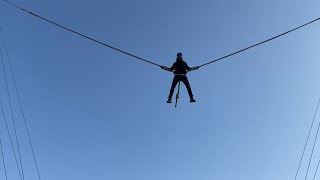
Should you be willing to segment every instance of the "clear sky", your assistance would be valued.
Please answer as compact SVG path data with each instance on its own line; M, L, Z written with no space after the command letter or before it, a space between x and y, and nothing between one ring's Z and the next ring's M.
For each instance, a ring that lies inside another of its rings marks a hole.
M26 14L0 1L0 23L3 30L34 146L42 179L47 180L189 180L293 180L320 93L320 60L320 21L266 44L187 74L197 102L190 105L186 89L182 85L178 108L166 102L173 75L155 66L142 62L67 32ZM259 1L250 0L236 1L226 0L222 1L204 0L193 1L171 0L154 1L150 0L118 0L98 1L80 0L30 1L14 0L13 2L45 17L107 43L162 65L170 66L175 60L176 53L180 50L189 66L196 66L261 41L319 17L320 1L277 0ZM12 97L25 175L25 179L38 179L11 80L9 76L9 86ZM19 179L17 170L2 116L0 116L0 135L3 143L9 179ZM0 68L0 97L13 133L2 68ZM310 170L312 176L320 156L318 144ZM304 179L307 162L305 158L298 179ZM2 168L0 168L0 180L5 179ZM0 48L5 48L1 39ZM310 154L310 143L306 154Z

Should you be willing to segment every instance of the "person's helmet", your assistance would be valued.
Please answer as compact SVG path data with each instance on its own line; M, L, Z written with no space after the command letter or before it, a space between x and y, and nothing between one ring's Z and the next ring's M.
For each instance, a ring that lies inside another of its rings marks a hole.
M177 57L182 57L182 53L180 52L178 52L177 55Z

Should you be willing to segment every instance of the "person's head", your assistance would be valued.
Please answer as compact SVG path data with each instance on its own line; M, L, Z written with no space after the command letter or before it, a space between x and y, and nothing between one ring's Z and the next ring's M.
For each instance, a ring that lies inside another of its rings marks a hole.
M182 54L183 53L179 52L178 51L176 60L183 60Z

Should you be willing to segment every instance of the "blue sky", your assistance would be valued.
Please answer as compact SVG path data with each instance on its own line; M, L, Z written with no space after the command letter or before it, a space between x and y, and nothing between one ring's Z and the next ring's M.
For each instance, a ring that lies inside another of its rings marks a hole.
M47 180L85 180L89 179L100 180L110 179L115 180L195 180L230 179L248 180L293 179L307 134L320 95L319 72L320 22L316 23L276 40L193 72L188 75L197 102L191 105L183 85L178 108L165 104L172 79L172 74L99 45L60 29L0 2L0 23L4 33L31 134L42 177ZM274 36L318 17L320 2L315 0L307 1L277 0L261 1L245 0L240 2L228 1L182 1L177 0L149 1L145 0L131 1L69 1L21 1L14 2L45 17L107 43L162 65L170 66L174 62L176 53L181 50L189 66L196 66ZM36 173L12 83L9 77L9 86L11 91L26 179L37 179ZM1 115L0 122L0 136L3 141L9 179L18 179L10 144ZM1 73L0 97L5 107L7 118L11 121L3 74ZM311 168L311 174L315 169L315 164L320 158L318 144ZM307 163L305 158L298 178L303 179ZM2 168L0 179L4 179ZM312 149L309 144L307 154Z

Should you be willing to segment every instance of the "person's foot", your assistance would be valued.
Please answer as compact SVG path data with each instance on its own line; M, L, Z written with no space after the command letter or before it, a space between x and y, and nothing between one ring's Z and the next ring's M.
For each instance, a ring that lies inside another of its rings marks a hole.
M169 99L168 98L167 103L172 103L171 99Z
M192 98L191 100L190 98L190 103L196 102L196 100Z

